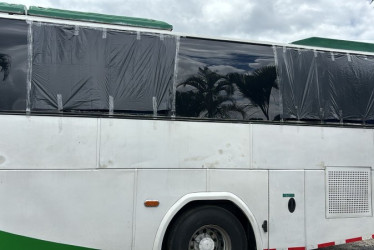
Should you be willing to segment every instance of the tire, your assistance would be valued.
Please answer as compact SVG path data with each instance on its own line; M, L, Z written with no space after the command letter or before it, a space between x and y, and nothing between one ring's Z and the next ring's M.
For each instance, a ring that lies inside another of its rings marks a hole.
M212 206L202 206L183 213L173 224L170 229L167 241L167 250L248 250L246 233L240 221L229 211L220 207Z

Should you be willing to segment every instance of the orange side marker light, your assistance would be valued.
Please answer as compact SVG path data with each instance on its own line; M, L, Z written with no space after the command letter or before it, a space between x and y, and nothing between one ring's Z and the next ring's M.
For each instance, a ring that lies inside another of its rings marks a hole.
M145 207L158 207L160 203L158 200L146 200L144 203Z

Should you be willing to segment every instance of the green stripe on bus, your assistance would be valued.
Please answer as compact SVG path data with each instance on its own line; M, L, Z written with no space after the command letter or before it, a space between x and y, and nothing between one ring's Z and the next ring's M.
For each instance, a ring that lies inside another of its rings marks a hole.
M93 250L95 249L64 244L58 243L37 239L0 231L0 249L9 250Z

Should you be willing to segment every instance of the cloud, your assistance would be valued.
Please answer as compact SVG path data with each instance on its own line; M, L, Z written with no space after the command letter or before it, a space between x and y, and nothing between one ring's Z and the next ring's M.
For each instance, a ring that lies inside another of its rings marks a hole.
M374 31L371 27L374 19L374 5L370 5L368 0L352 0L342 1L320 0L234 0L229 1L221 0L209 0L205 1L195 0L182 1L168 0L113 0L105 2L96 0L40 0L37 5L41 6L111 14L140 17L163 20L174 25L175 32L208 36L267 41L287 43L293 41L313 36L327 37L340 39L373 42L374 38ZM29 5L35 5L33 0L8 0L9 3L19 3Z
M254 69L258 69L266 66L274 65L275 63L273 59L271 58L269 59L259 58L254 61L256 62L250 63L248 64L250 68Z
M232 66L226 65L212 65L214 66L210 66L209 69L222 75L225 75L229 73L243 73L247 72L245 70L236 68Z

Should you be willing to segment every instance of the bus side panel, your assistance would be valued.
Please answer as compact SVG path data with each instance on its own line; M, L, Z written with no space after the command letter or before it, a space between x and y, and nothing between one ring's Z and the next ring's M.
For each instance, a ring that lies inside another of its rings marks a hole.
M155 240L156 234L162 220L168 211L179 199L188 194L206 191L206 169L189 170L167 169L147 169L137 171L137 185L135 206L136 212L135 216L136 220L134 239L135 247L132 249L137 250L153 249L153 245ZM158 207L145 207L143 203L147 200L157 200L161 203ZM123 249L130 249L128 248L120 248Z
M219 170L213 169L208 171L208 191L218 192L216 191L229 192L239 197L245 203L256 219L257 225L257 230L261 233L260 238L255 240L261 243L263 249L268 249L268 233L263 230L261 226L266 219L268 222L268 171L262 170ZM256 225L252 225L254 228Z
M212 123L150 120L101 119L101 134L100 167L105 168L177 168L181 169L192 168L249 168L250 162L250 144L248 124Z
M374 130L370 129L354 128L323 127L307 126L271 125L252 124L253 132L253 168L270 169L324 169L325 166L374 166L374 144L373 137Z
M77 169L96 168L97 162L97 138L98 120L95 118L53 117L10 115L0 115L0 169Z
M371 238L374 233L374 220L373 216L369 216L354 218L326 218L326 197L325 170L305 170L305 202L306 224L306 231L307 245L309 249L313 248L317 248L319 244L323 244L333 242L336 244L344 244L348 238L350 239L362 237L364 239ZM373 187L371 187L373 193Z
M134 170L101 170L67 171L63 170L55 171L46 170L42 171L31 170L27 171L16 170L12 171L0 170L0 198L1 202L0 225L0 231L52 242L101 249L131 249L133 204Z

